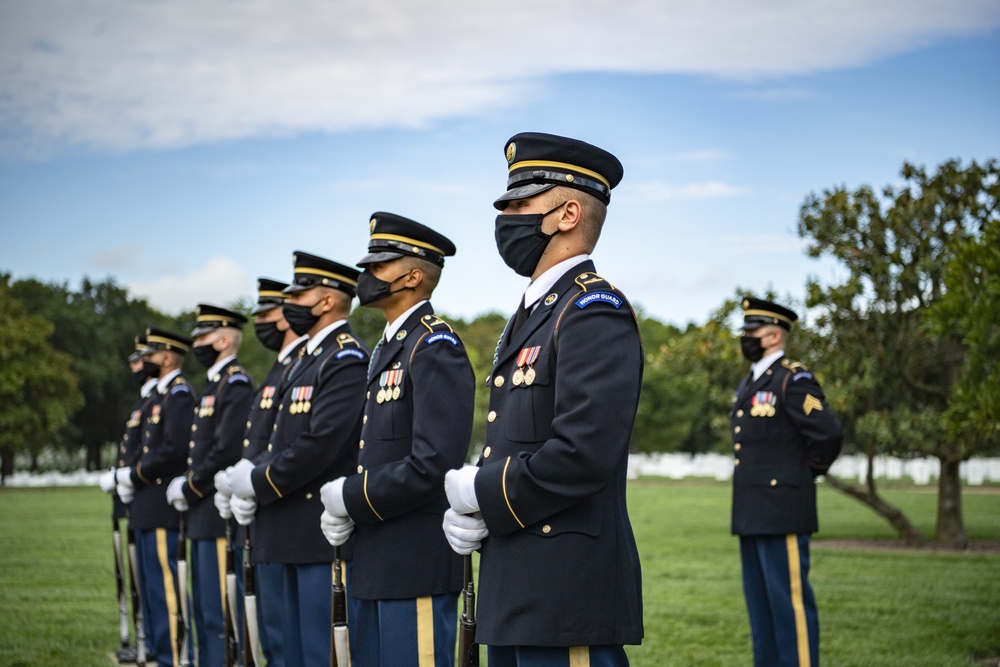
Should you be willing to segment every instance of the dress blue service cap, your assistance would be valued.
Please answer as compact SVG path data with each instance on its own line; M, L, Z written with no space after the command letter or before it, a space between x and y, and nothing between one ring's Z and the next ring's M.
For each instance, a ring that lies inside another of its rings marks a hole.
M192 339L219 328L228 327L242 329L243 325L247 322L247 318L241 314L224 308L208 304L198 304L196 311L196 326L191 333Z
M743 300L742 305L744 312L744 321L742 328L747 331L755 329L765 325L776 325L790 330L793 323L798 320L798 315L793 311L776 303L752 297L748 297Z
M127 357L127 361L131 363L140 359L146 354L147 344L146 336L142 334L134 337L134 351Z
M192 343L191 339L181 335L162 329L154 327L148 327L145 334L147 343L147 347L143 354L149 354L156 351L162 350L171 351L183 354L191 347Z
M371 263L391 261L407 255L427 260L443 268L445 257L455 255L456 247L448 238L420 223L395 214L383 212L374 212L371 217L369 225L370 237L367 255L357 262L357 266L364 267Z
M287 283L268 278L260 277L257 282L258 298L257 304L251 312L252 315L256 315L266 312L282 305L288 296L282 291L289 287Z
M615 156L605 150L579 140L543 133L520 133L508 140L505 150L509 173L506 192L494 202L495 209L504 210L506 202L532 197L559 185L578 189L594 196L606 204L610 202L611 190L619 184L623 176L623 166Z
M327 287L344 292L352 297L356 294L357 280L360 272L355 269L325 258L300 251L294 251L294 276L293 283L283 289L285 295L307 290L316 287Z

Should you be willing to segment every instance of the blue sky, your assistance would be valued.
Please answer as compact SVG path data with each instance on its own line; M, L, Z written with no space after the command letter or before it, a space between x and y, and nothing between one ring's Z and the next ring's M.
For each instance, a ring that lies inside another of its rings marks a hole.
M99 0L0 2L0 271L77 285L82 277L113 278L168 313L252 295L257 275L290 279L292 250L301 249L351 264L365 253L369 215L380 210L406 215L438 229L458 245L434 300L438 310L465 317L513 309L526 282L506 269L494 250L492 201L505 187L504 143L519 131L544 131L581 138L616 153L625 167L595 259L599 270L649 314L671 323L701 322L735 290L779 292L801 300L808 275L828 282L843 275L831 261L808 259L794 229L804 196L836 185L895 184L904 159L932 168L946 159L983 160L1000 155L1000 8L996 0L820 0L809 2L552 0L548 2L367 1L113 2Z

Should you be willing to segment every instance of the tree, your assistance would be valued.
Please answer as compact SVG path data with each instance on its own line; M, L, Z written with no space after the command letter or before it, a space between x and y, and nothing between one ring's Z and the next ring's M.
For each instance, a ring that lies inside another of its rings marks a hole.
M25 448L36 455L42 447L59 439L60 432L69 422L72 415L82 404L83 398L78 388L78 378L71 368L72 357L53 348L51 341L55 326L44 318L30 314L26 306L12 295L7 274L0 277L0 351L0 457L0 486L6 476L12 473L14 455Z
M837 384L830 389L831 401L844 419L848 440L871 459L882 452L902 456L933 455L941 460L936 540L945 546L964 547L967 542L961 510L959 463L996 445L978 435L983 429L940 428L946 414L952 414L961 392L957 384L967 360L967 351L958 329L931 326L933 310L950 290L946 267L952 266L950 284L966 284L961 275L971 267L952 264L958 250L982 237L998 216L998 166L995 160L963 168L957 159L942 164L931 176L923 168L904 163L901 173L905 185L883 187L881 199L869 185L850 192L843 186L808 196L801 208L798 226L799 236L811 239L807 252L813 257L830 254L845 266L849 275L843 283L825 287L812 280L808 287L808 305L822 308L818 324L827 341L825 358ZM923 538L896 508L892 507L879 495L871 474L865 489L848 486L831 477L829 481L865 502L893 523L903 538L918 542ZM995 315L998 304L994 301L982 311Z

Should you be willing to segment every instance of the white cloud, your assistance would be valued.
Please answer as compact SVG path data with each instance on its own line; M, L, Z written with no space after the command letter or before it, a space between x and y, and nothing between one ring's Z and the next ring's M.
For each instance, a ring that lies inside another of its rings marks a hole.
M255 281L234 259L224 256L213 256L207 260L203 266L183 273L166 273L155 280L146 282L134 282L130 284L131 293L138 297L146 298L152 306L166 312L175 314L185 310L193 310L197 303L209 303L224 306L239 298L249 296L248 286L253 286Z
M642 203L672 201L707 200L723 199L748 195L753 191L748 187L732 185L718 181L709 181L700 183L674 184L659 182L644 182L633 185L622 199L626 199L632 203Z
M97 268L103 270L115 270L127 268L131 268L135 263L135 259L143 249L139 244L124 244L119 246L108 248L103 248L96 250L89 255L89 261Z
M231 139L390 126L419 127L436 120L503 109L547 75L574 72L694 73L737 78L768 78L861 65L886 56L906 52L947 36L986 32L1000 24L1000 4L993 0L775 0L771 2L659 0L513 0L472 3L462 0L278 0L138 2L119 0L6 0L0 10L0 151L18 154L43 153L65 145L117 150L181 146ZM533 54L524 53L524 45L540 45Z

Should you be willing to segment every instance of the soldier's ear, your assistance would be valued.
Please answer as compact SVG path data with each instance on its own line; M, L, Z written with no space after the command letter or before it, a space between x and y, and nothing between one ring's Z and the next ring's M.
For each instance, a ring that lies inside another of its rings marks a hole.
M404 282L404 287L409 288L414 288L418 286L423 282L424 274L420 268L415 267L411 269Z

